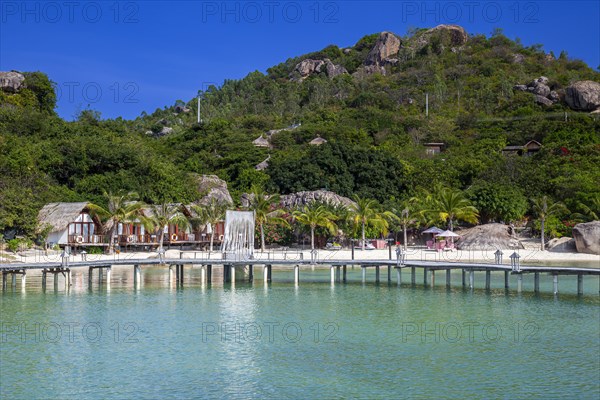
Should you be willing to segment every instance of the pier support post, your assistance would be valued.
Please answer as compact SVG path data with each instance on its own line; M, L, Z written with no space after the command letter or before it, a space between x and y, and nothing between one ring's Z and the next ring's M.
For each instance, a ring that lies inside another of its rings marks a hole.
M366 283L366 267L364 266L361 267L362 271L362 282L363 284Z
M504 285L505 289L509 289L509 271L504 271Z
M99 267L101 268L98 268L99 276L99 284L102 285L103 281L103 267Z
M558 289L558 274L554 274L553 277L554 294L558 294L559 290Z
M53 276L54 290L57 291L58 291L58 282L59 276L58 278L58 273L57 271L53 271Z
M249 265L248 268L248 278L249 282L253 282L253 265Z
M272 265L267 265L267 282L271 283L272 281Z
M376 271L376 277L375 281L376 283L380 283L380 266L378 265L375 267Z
M44 269L42 272L42 289L46 290L47 276L47 271ZM3 273L3 288L6 288L5 277Z
M464 268L462 270L462 284L463 288L466 287L466 272Z
M210 265L206 265L206 279L207 283L211 283L212 281L212 265L208 264Z
M517 292L520 293L522 292L522 283L523 277L521 273L519 273L517 277Z
M539 272L535 272L534 275L534 291L535 293L539 293L539 278L540 280Z
M171 265L169 265L169 282L171 283L173 279L173 266Z
M16 288L16 271L13 271L11 275L12 275L11 283L11 287L14 288Z
M411 285L413 285L413 287L416 283L416 269L413 265L413 267L411 267Z
M72 277L72 273L70 269L67 269L66 280L65 285L66 283L66 288L68 288L72 285L71 282ZM107 281L109 281L110 273L110 271L107 275Z
M141 271L140 266L136 264L135 266L134 264L134 286L137 286L141 284Z
M446 272L446 284L447 288L450 288L451 286L451 269L447 269Z
M107 268L106 275L106 281L107 285L110 285L111 277L112 273L112 269L110 266ZM70 279L70 270L69 272L69 281Z
M88 269L88 284L91 288L92 285L93 279L93 269L94 268L90 267Z
M299 265L295 265L294 268L294 281L297 286L299 283L300 272L300 268Z
M470 270L469 271L469 287L472 291L474 288L474 270L472 269Z
M230 265L229 276L229 281L232 285L233 286L235 285L236 277L236 269L235 265ZM183 269L183 264L182 267Z
M176 284L179 284L180 276L180 271L178 267L178 265L174 265L175 268L175 272Z
M428 268L424 267L423 270L423 282L424 286L427 286L428 284L428 272L429 272Z
M337 266L336 269L336 280L339 284L341 281L341 266Z
M431 287L434 287L435 285L435 270L431 270Z
M400 286L401 286L401 268L399 267L396 268L397 280L397 285Z
M4 271L2 271L2 289L5 290L6 290L7 286L7 273Z
M582 295L583 293L583 276L582 274L578 274L577 277L577 293L578 295Z
M331 284L334 284L335 282L335 268L336 267L332 266L330 268L330 278Z
M22 289L25 289L26 285L26 270L23 270L23 272L21 276L21 285Z
M224 264L223 267L223 282L224 284L230 282L231 266L227 264Z
M179 266L180 270L180 284L183 285L184 283L184 264L180 264Z
M388 284L391 284L391 271L392 267L393 266L389 265L387 267L387 272Z
M266 284L268 281L268 267L269 266L265 265L263 267L263 280Z
M347 266L345 265L343 265L342 269L343 279L343 283L346 283L347 281Z
M491 272L490 270L486 270L486 279L485 288L486 290L490 290L491 284Z

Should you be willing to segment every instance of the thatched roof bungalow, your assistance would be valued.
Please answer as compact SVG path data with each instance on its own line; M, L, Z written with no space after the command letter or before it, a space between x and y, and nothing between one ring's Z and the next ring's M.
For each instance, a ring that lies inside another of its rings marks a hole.
M62 245L88 243L102 243L102 239L99 235L101 227L100 221L89 213L88 206L88 202L65 203L64 202L46 204L38 213L38 226L40 231L49 230L46 242L51 245L55 244Z
M265 147L270 148L271 146L269 140L263 137L263 135L262 135L256 139L252 142L254 146L259 147Z

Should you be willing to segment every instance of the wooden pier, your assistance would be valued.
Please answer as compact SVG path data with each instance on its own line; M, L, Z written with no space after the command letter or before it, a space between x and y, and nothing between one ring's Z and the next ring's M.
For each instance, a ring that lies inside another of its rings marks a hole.
M210 284L213 280L213 267L220 267L222 271L223 283L235 283L237 270L247 271L244 275L251 283L254 279L255 268L262 267L264 283L271 283L273 279L273 266L283 269L293 270L295 284L300 284L301 268L330 267L330 284L347 283L347 267L361 267L362 283L367 283L367 270L374 270L374 283L382 283L382 267L384 271L384 279L389 284L393 284L393 275L399 287L402 283L402 270L410 270L410 285L416 285L417 269L422 269L424 286L436 286L437 271L445 271L445 287L451 287L451 270L459 270L462 274L462 286L475 289L475 272L485 272L485 290L491 290L491 274L503 274L505 290L509 290L509 275L517 275L517 293L523 292L523 275L533 275L534 292L540 292L540 274L552 275L553 294L559 294L559 275L577 275L577 294L583 294L583 277L591 275L600 276L600 268L543 267L520 265L513 260L511 265L496 263L482 263L397 260L325 260L321 261L280 259L219 260L215 259L179 258L175 259L120 259L95 261L22 263L0 264L3 291L8 288L8 277L11 276L11 287L16 287L17 276L21 277L21 286L25 288L27 271L42 270L42 288L46 288L47 274L52 274L54 287L57 290L59 276L63 276L67 287L71 285L71 270L88 268L88 285L92 284L94 271L98 272L98 282L110 285L112 266L133 266L133 285L138 288L142 281L142 267L161 265L167 266L171 283L174 277L177 285L184 285L184 266L200 266L202 280Z

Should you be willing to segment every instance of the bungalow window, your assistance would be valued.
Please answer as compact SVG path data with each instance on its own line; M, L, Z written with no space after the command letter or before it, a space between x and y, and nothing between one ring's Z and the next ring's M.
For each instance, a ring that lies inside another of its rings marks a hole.
M68 229L69 235L76 236L83 236L84 240L89 241L89 238L95 234L95 224L89 214L85 213L81 213L75 221L69 224L69 228Z

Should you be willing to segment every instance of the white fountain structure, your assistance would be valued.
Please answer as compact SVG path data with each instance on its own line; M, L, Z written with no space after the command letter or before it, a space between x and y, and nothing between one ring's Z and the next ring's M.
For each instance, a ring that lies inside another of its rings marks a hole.
M253 259L254 247L255 221L255 213L252 211L241 211L227 210L226 213L222 249L224 259L238 261Z

